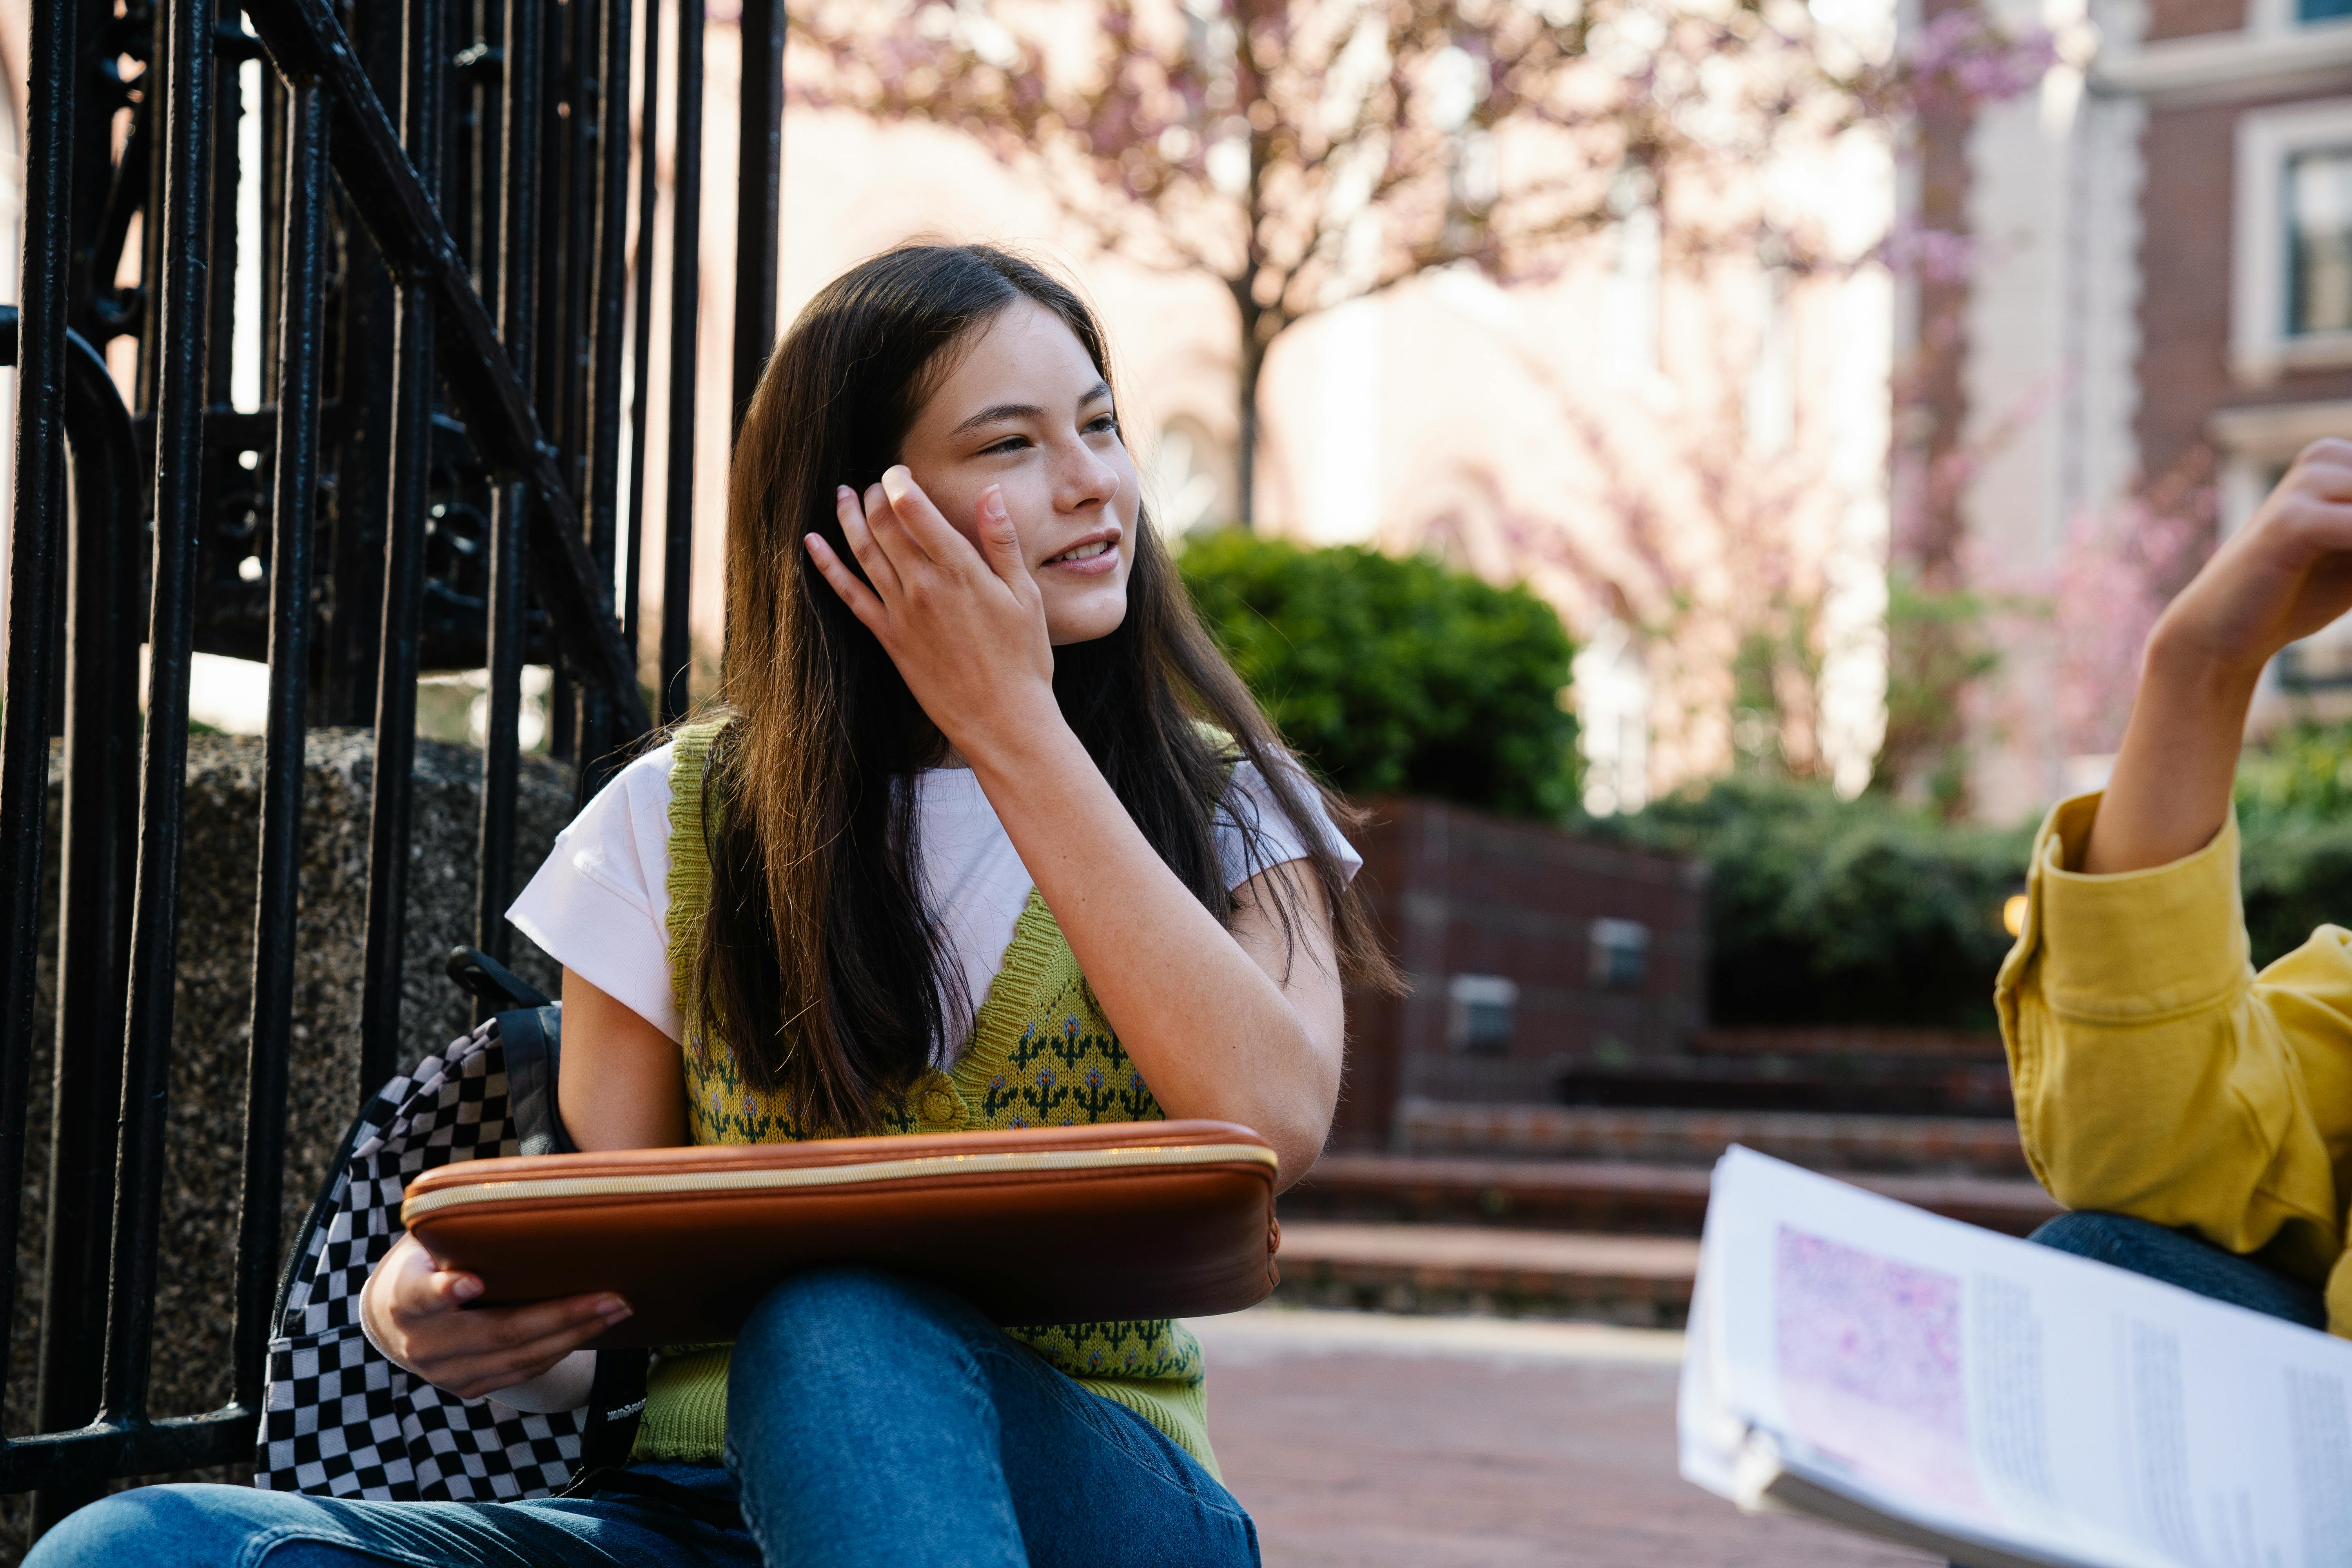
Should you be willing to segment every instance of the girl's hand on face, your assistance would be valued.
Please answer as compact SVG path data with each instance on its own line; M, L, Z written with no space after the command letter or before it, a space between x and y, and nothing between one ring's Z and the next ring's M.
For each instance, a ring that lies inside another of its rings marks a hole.
M2225 543L2166 611L2150 640L2150 670L2204 678L2215 676L2252 683L2272 657L2290 643L2316 632L2352 607L2352 441L2330 438L2315 443L2304 452L2251 521Z
M361 1310L372 1337L394 1361L436 1387L468 1400L531 1381L629 1315L629 1307L618 1295L597 1293L520 1307L460 1310L483 1289L477 1276L441 1269L413 1237L404 1235L373 1269L362 1294Z
M1054 660L1042 598L1023 557L1018 535L997 486L990 486L980 498L976 548L933 507L905 466L895 466L861 499L845 485L836 493L837 516L866 579L862 582L817 533L803 541L815 566L853 613L879 639L925 711L955 748L968 758L1031 725L1060 722L1052 690Z

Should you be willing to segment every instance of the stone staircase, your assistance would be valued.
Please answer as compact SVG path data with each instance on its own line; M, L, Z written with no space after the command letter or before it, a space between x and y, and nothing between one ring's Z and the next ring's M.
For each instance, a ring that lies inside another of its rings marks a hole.
M1559 1232L1473 1226L1313 1221L1285 1218L1282 1222L1280 1296L1293 1304L1408 1312L1468 1311L1492 1314L1575 1318L1646 1327L1678 1327L1687 1316L1699 1246L1696 1237Z
M1998 1039L1961 1035L1810 1030L1701 1033L1684 1054L1635 1061L1563 1061L1553 1071L1560 1104L1482 1104L1412 1097L1395 1105L1388 1152L1333 1152L1281 1198L1283 1299L1303 1303L1404 1311L1476 1311L1677 1327L1687 1311L1712 1163L1735 1142L1943 1215L2019 1236L2062 1212L2032 1178L2015 1129Z
M1405 1153L1628 1162L1705 1170L1733 1142L1811 1168L1840 1172L1895 1172L2027 1178L2031 1174L2011 1119L1771 1110L1463 1105L1417 1100L1399 1106L1394 1146Z
M1285 1217L1390 1225L1441 1225L1695 1237L1700 1234L1707 1197L1708 1172L1690 1167L1583 1161L1532 1161L1329 1154L1282 1200ZM2021 1236L2063 1211L2032 1180L1954 1175L1841 1173L1843 1178L1870 1191L1984 1228Z

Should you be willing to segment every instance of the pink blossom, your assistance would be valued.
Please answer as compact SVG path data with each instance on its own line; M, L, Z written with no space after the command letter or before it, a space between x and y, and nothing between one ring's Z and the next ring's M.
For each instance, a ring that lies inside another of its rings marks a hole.
M1975 237L1963 233L1920 226L1912 219L1895 226L1879 247L1879 258L1886 267L1933 286L1964 283L1971 277L1979 255Z
M1980 9L1971 6L1945 12L1908 38L1896 63L1895 76L1907 84L1910 106L1918 112L1967 111L2011 99L2035 87L2057 58L2053 34L2037 26L2011 36Z

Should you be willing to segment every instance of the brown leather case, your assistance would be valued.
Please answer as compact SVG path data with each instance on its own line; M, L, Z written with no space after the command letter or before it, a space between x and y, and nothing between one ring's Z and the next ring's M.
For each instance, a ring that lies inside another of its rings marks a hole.
M867 1263L949 1287L1003 1325L1203 1315L1238 1310L1263 1300L1276 1285L1275 1152L1248 1128L1214 1121L1181 1121L740 1146L687 1147L467 1161L422 1173L406 1189L403 1222L439 1263L479 1275L487 1288L476 1306L509 1305L603 1289L621 1293L635 1314L596 1343L619 1346L728 1340L768 1289L794 1270L821 1263Z

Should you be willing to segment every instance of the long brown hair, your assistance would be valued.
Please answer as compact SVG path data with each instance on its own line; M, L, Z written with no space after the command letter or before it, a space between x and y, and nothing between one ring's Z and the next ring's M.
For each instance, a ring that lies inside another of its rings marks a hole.
M893 462L919 406L971 336L1024 296L1065 321L1108 382L1104 334L1076 293L1028 261L989 247L908 246L844 273L812 300L772 356L740 430L728 493L726 708L733 714L706 776L712 894L690 987L689 1038L697 1050L723 1042L749 1086L790 1096L804 1126L866 1131L931 1058L935 1042L969 1026L940 931L922 902L913 774L941 759L944 745L885 651L813 568L801 539L814 531L852 562L834 510L836 484L864 490ZM1064 715L1144 835L1176 875L1222 921L1234 910L1217 852L1213 818L1234 762L1255 763L1300 839L1329 907L1342 978L1381 987L1395 982L1369 916L1313 819L1315 792L1202 628L1163 547L1139 507L1126 619L1109 637L1055 648L1054 687ZM1258 823L1239 824L1259 867L1268 861ZM1337 822L1353 822L1351 808L1326 792L1321 802ZM1286 899L1278 915L1293 934L1299 911Z

